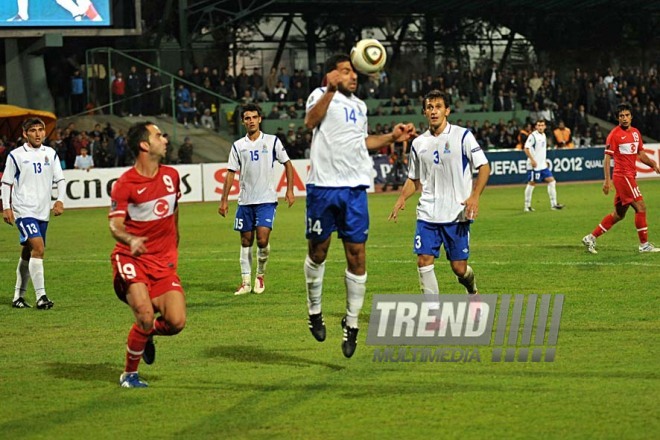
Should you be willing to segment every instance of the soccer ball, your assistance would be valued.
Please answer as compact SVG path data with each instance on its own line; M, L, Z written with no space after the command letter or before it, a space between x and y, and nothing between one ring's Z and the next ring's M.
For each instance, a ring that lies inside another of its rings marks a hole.
M364 39L357 42L351 50L350 55L352 65L357 71L366 75L378 72L383 69L386 62L387 56L386 50L378 40L374 39Z

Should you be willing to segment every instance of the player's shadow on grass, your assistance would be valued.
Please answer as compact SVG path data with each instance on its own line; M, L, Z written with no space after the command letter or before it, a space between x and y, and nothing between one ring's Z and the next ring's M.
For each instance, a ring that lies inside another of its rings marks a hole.
M264 364L272 364L289 365L299 367L304 367L314 365L325 367L337 371L345 369L345 367L341 365L307 359L301 357L293 356L252 346L230 345L226 346L218 346L210 348L206 351L206 355L210 358L224 358L238 362L244 362Z
M122 369L114 364L105 363L101 364L100 363L94 364L55 362L46 364L49 374L53 377L61 379L72 379L80 381L89 381L116 382Z

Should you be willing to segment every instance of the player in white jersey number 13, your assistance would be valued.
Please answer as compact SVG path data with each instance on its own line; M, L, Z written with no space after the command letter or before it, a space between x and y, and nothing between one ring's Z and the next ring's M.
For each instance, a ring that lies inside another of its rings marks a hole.
M452 270L468 294L477 294L474 272L468 264L469 252L470 224L478 217L480 196L486 185L490 172L490 167L483 151L470 130L451 124L447 120L450 110L446 93L433 89L425 96L423 112L428 121L429 129L413 141L409 158L409 172L408 177L389 217L390 220L397 220L399 211L404 209L406 200L421 187L421 194L417 209L417 224L412 249L417 255L418 274L422 293L429 296L430 309L439 309L438 297L439 289L434 269L434 262L443 246ZM478 170L476 181L473 185L473 170Z
M27 139L26 143L10 152L6 162L6 166L2 179L3 220L10 225L17 224L20 243L23 247L16 272L17 278L12 307L17 308L27 308L31 307L24 299L27 283L31 279L36 295L38 309L51 309L53 304L46 295L43 263L46 241L46 235L51 207L51 192L53 184L57 185L58 197L52 209L55 216L61 215L64 210L63 202L65 191L65 183L60 160L53 148L43 145L46 135L44 122L37 118L30 118L23 122L23 137Z
M373 179L371 175L373 167L368 151L398 142L407 141L414 133L414 125L397 123L390 134L368 135L367 105L353 94L357 88L357 76L347 55L334 55L325 62L325 87L316 88L307 99L305 125L313 131L310 159L310 169L307 185L306 212L306 237L308 241L308 253L304 266L308 298L309 329L318 342L325 340L326 332L321 309L322 287L326 260L333 230L337 232L339 238L343 241L347 265L345 273L346 295L346 313L342 322L343 334L342 351L345 357L351 357L356 349L358 329L358 316L363 304L366 288L366 259L365 244L368 236L369 222L366 191Z

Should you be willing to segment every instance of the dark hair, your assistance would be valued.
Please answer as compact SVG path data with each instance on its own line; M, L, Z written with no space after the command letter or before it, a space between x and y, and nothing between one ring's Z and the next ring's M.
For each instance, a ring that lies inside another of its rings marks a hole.
M46 126L42 119L35 117L31 118L29 118L24 121L22 125L23 132L27 132L31 127L37 125L41 125L45 130Z
M617 105L616 116L617 114L617 118L622 111L627 111L632 112L632 106L628 103L622 103Z
M450 108L448 95L444 92L437 89L435 89L428 92L425 96L423 100L422 109L422 114L424 114L426 105L428 100L435 99L442 99L445 105L445 107Z
M245 113L249 111L253 112L257 112L259 117L263 117L262 113L261 108L257 105L253 103L248 103L250 104L245 104L241 109L241 120L242 120Z
M338 64L346 61L350 62L350 57L345 54L336 54L331 56L325 61L324 66L324 75L336 69Z
M148 142L150 133L147 126L154 125L153 123L148 121L143 122L139 122L131 126L128 131L127 136L127 140L128 146L133 153L136 158L140 151L140 142Z
M541 122L545 124L547 124L547 122L544 118L540 118L536 120L534 124L535 125Z

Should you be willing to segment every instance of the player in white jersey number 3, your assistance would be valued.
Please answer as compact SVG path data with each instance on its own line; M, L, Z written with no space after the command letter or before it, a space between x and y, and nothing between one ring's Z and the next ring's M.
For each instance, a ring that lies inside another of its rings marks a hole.
M44 121L37 118L30 118L23 122L23 137L27 139L26 143L16 148L9 154L2 180L3 220L10 225L17 224L20 243L23 247L16 272L17 278L12 307L17 308L31 308L24 298L28 281L31 279L36 295L38 309L51 309L53 304L46 295L43 263L46 240L46 234L50 215L52 186L56 183L58 190L58 197L52 209L55 216L61 215L64 209L63 200L65 192L65 183L60 160L53 149L42 144L46 137Z
M412 251L417 254L418 274L422 293L428 296L430 310L439 310L439 288L434 269L434 260L439 257L440 247L444 246L446 257L459 283L465 287L467 293L473 295L478 293L473 270L468 264L469 253L470 225L478 216L479 200L488 180L490 169L486 156L471 132L465 128L451 124L446 120L450 112L447 95L437 90L432 90L425 96L423 111L428 121L429 129L413 141L409 158L409 175L388 219L396 221L399 211L405 208L405 201L421 187L421 194L417 208L417 222ZM473 186L473 173L478 170L476 181Z

